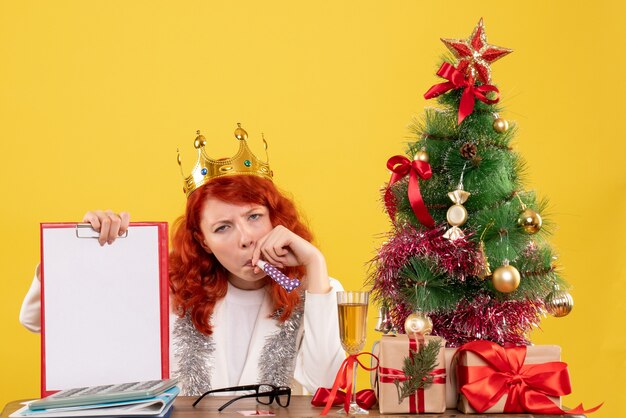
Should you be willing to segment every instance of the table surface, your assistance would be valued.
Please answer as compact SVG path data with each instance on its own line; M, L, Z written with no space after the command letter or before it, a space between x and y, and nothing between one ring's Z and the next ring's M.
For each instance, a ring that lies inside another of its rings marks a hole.
M221 413L216 410L231 397L205 397L197 407L191 407L195 397L184 397L180 396L175 400L174 409L170 418L203 418L215 416L243 417L237 411L273 411L277 417L318 417L323 409L310 404L311 396L292 396L289 408L282 408L275 404L268 406L257 404L254 399L242 399L232 404ZM443 417L448 418L459 417L466 417L477 418L482 417L515 418L553 418L557 417L584 418L586 415L544 415L522 414L473 414L469 415L463 414L456 410L448 410L441 414L421 414L420 417ZM13 412L21 407L21 399L7 404L1 413L0 418L7 418ZM409 414L381 415L377 409L369 410L369 416L400 417L410 416ZM338 407L333 407L327 416L337 416Z

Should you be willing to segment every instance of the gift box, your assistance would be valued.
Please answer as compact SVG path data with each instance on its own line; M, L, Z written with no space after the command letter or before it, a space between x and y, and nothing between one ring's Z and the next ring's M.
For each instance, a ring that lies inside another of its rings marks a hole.
M445 367L447 375L446 382L446 409L456 409L458 402L458 394L456 382L454 375L454 370L451 366L452 361L457 350L457 348L445 348L444 354L445 360Z
M375 346L376 354L379 359L379 365L374 383L381 414L396 413L440 413L446 410L446 379L444 351L445 341L439 337L427 336L408 337L407 335L383 335L379 343ZM424 345L434 340L439 340L441 347L436 354L436 364L434 368L427 376L433 382L412 392L408 396L401 400L399 386L407 385L411 377L405 375L403 370L405 359L411 355L411 351L416 352Z
M504 348L497 344L486 341L476 341L460 346L454 357L455 378L459 396L457 409L464 413L558 413L561 409L561 396L572 392L566 363L560 362L561 350L559 346L551 345L528 346Z

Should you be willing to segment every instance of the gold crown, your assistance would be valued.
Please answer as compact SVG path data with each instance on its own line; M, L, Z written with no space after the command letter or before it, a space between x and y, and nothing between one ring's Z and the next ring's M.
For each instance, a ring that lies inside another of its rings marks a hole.
M246 141L248 136L246 131L242 128L239 122L237 128L234 132L235 137L239 140L239 150L235 155L229 158L214 159L208 156L205 151L206 139L197 130L197 136L194 142L194 146L198 152L198 159L190 175L187 177L183 174L180 154L179 152L177 160L180 167L184 182L183 191L188 197L193 191L215 178L234 175L255 175L272 181L273 173L269 166L269 160L267 157L267 143L262 135L267 161L263 161L257 158L249 148Z

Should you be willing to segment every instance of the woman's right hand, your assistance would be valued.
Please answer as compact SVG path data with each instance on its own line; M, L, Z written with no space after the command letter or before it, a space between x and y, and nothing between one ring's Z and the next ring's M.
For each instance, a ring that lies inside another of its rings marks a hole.
M100 233L98 241L102 247L106 243L111 244L115 241L117 237L124 235L127 232L130 220L130 216L128 212L122 212L118 214L110 210L103 211L99 210L86 212L83 218L83 222L87 222L91 224L92 228Z

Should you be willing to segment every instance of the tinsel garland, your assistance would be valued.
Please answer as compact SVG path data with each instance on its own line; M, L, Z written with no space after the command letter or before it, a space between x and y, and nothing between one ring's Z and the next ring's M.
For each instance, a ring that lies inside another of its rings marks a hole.
M266 342L259 360L259 383L271 383L276 386L291 386L293 377L298 346L297 336L300 328L304 312L303 308L304 298L304 294L301 295L301 303L287 320L279 324L279 330L266 338ZM280 315L280 311L273 316L277 319Z
M474 242L468 240L471 234L454 241L442 238L447 226L441 226L428 230L418 230L409 224L395 232L386 243L381 246L377 255L371 262L374 271L369 280L376 298L390 299L396 301L400 299L398 284L398 272L407 262L410 258L418 255L435 261L438 266L449 274L451 279L461 282L465 281L466 277L477 273L484 262Z
M211 389L211 378L214 361L215 342L211 336L207 336L199 332L195 327L188 314L187 316L180 318L176 318L173 331L174 355L178 362L178 370L174 373L174 377L178 377L182 386L181 391L181 396L197 396Z
M542 300L499 300L485 292L474 296L473 299L465 299L460 302L455 309L448 312L433 312L428 313L433 323L433 334L445 338L447 347L457 347L467 342L482 339L492 341L502 345L506 343L517 345L527 345L531 343L526 337L533 327L538 327L541 316L545 314L545 307ZM402 303L393 307L390 312L393 323L401 330L406 317L413 312L413 308Z
M207 336L199 332L193 324L189 316L175 319L173 332L174 350L174 355L178 362L178 370L174 373L174 377L178 377L182 386L181 395L188 396L197 396L212 388L211 380L214 364L215 341L212 336ZM258 368L259 372L259 383L268 383L278 386L291 386L295 365L295 360L299 343L298 334L301 327L304 313L304 295L302 295L301 302L286 321L282 322L278 321L281 312L276 312L272 316L276 321L278 330L272 334L267 336L259 360Z
M463 238L451 241L441 237L447 227L443 226L430 230L418 230L408 224L394 233L386 243L382 245L376 257L371 261L373 269L370 280L375 298L384 301L392 301L389 307L389 316L396 328L402 331L404 322L407 316L415 311L416 307L408 305L402 293L404 286L399 279L399 273L412 257L422 257L436 261L437 266L449 274L451 280L460 285L470 276L475 276L485 263L475 243L468 240L470 233ZM525 345L529 343L526 336L531 329L538 326L540 317L545 311L543 301L539 299L517 300L500 300L485 290L462 299L451 311L427 312L433 322L433 334L446 338L448 347L456 347L466 342L478 339L486 339L500 344L509 343L520 345Z

